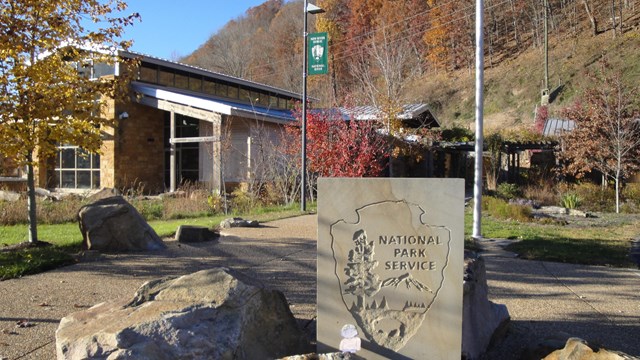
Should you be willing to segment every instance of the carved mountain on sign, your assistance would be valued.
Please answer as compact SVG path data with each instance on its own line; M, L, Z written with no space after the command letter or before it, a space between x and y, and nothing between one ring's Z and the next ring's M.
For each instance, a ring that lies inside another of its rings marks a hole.
M405 274L397 277L390 278L384 281L381 286L384 287L392 286L396 288L403 283L408 291L413 287L419 291L427 291L433 293L433 291L427 286L423 284L412 276L409 272Z

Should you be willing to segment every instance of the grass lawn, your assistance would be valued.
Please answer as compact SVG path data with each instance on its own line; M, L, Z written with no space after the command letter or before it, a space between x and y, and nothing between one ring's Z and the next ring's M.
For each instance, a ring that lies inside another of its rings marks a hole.
M581 264L614 266L619 267L636 267L628 257L632 239L640 235L640 215L618 214L597 214L597 218L566 218L567 223L561 224L556 223L544 224L538 221L530 222L519 222L495 219L490 216L483 216L482 225L483 238L499 238L521 240L510 245L508 250L518 253L522 258ZM465 219L465 234L469 237L471 233L472 221L472 214L468 213Z
M82 236L77 223L67 223L52 225L43 224L38 226L38 240L54 245L52 246L30 248L17 251L0 252L0 280L19 277L23 275L32 274L75 263L74 255L81 250ZM211 228L218 226L222 220L234 215L219 215L215 216L169 220L156 220L148 222L161 237L172 236L180 225L190 225L205 226ZM299 204L287 207L270 207L262 208L254 213L247 215L236 215L263 222L300 215ZM13 225L11 226L0 226L0 248L28 241L28 234L27 225Z
M522 258L584 264L605 265L620 267L635 267L627 257L632 239L640 235L640 215L616 214L598 214L598 218L569 218L566 223L519 222L498 219L483 215L482 230L484 238L502 238L522 240L511 245L508 249L519 254ZM44 271L75 262L74 254L81 250L82 237L76 222L57 225L38 225L38 238L54 245L50 247L42 247L9 252L0 252L0 279L12 278ZM213 228L230 215L215 216L172 220L156 220L148 222L161 237L172 236L180 225L199 225ZM278 207L262 209L258 212L244 217L262 222L294 216L302 214L296 206L286 208ZM20 243L27 240L27 225L16 225L14 226L0 226L0 247ZM474 249L475 244L470 238L472 223L472 214L468 212L465 218L466 247Z

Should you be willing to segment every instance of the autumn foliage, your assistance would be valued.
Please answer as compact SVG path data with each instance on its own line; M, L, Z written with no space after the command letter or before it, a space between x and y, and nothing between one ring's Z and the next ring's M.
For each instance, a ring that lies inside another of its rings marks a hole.
M26 165L30 227L29 232L29 242L37 242L34 167L38 159L47 159L58 153L58 144L73 144L89 152L99 151L103 136L101 127L112 125L112 119L104 115L105 103L98 100L102 97L115 98L125 84L124 77L91 80L88 69L92 64L115 65L114 49L126 49L132 42L119 39L124 35L124 28L139 20L139 14L135 13L122 17L114 17L115 13L123 12L128 7L123 0L88 1L82 0L13 0L1 2L0 22L0 155L18 165ZM97 27L91 30L83 26L86 20L92 21Z
M614 73L606 62L602 62L600 69L597 73L587 75L592 79L593 87L586 91L578 102L564 110L564 115L575 122L575 130L565 133L562 138L563 146L562 156L565 173L581 176L588 172L595 170L601 173L609 180L613 180L616 188L616 211L619 211L619 192L621 184L627 177L640 170L640 109L633 99L633 94L637 94L637 89L629 89L623 84L620 74Z
M384 137L376 131L375 123L371 121L345 121L337 110L312 110L307 113L307 154L309 171L319 176L334 177L364 177L379 176L384 167L384 160L386 156L387 145ZM296 123L286 126L281 143L281 150L295 158L300 156L301 144L301 111L296 111Z

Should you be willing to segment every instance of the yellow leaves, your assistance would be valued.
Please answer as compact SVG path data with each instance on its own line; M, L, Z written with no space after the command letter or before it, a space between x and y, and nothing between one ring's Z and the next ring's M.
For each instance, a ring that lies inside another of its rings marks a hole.
M112 12L126 10L126 2L119 0L100 1L96 0L13 0L10 8L2 8L0 19L5 32L0 31L0 84L2 88L0 112L0 151L5 157L25 162L25 155L37 149L45 156L54 153L56 143L70 143L92 150L98 150L100 142L100 126L109 123L108 119L100 118L101 110L98 100L105 94L113 95L115 87L120 84L116 79L93 81L77 72L78 68L71 66L75 61L90 66L95 63L113 63L115 59L111 55L77 50L64 44L87 44L87 40L98 43L103 48L114 48L119 45L128 46L130 42L119 39L118 35L140 15L135 14L122 19L107 16ZM89 34L80 24L87 18L94 19L105 26Z

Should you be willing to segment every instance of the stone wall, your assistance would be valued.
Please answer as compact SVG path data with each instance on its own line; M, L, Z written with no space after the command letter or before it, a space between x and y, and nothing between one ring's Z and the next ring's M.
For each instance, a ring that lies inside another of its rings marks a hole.
M116 105L114 114L117 124L115 128L106 129L106 137L103 147L103 154L101 158L101 186L118 188L137 187L143 187L146 192L158 192L164 190L164 112L150 107L132 103ZM124 111L128 114L127 118L117 119Z

